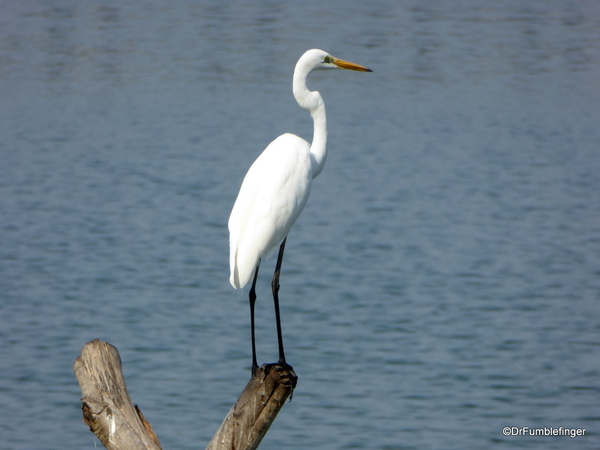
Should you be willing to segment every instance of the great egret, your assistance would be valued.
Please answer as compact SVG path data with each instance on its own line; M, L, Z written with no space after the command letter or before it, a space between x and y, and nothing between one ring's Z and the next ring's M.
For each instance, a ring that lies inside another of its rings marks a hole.
M372 72L368 68L336 58L321 50L313 49L304 53L295 66L293 78L293 94L300 107L309 110L314 122L314 132L312 144L293 134L284 134L275 139L254 162L246 174L231 213L228 224L230 235L230 284L237 289L242 288L252 279L252 286L249 293L252 343L252 373L258 368L256 353L254 323L255 288L261 258L280 247L272 283L272 288L276 317L280 365L286 366L281 329L278 294L280 269L287 235L303 209L309 196L312 180L320 174L325 163L327 152L327 132L325 107L321 94L309 91L306 85L307 76L314 70L339 68L367 72Z

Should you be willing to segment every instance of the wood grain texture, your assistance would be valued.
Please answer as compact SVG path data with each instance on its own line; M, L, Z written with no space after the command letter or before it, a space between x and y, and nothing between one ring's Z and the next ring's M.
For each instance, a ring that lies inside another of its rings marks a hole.
M120 357L117 349L111 345L96 339L86 344L74 364L74 370L82 391L82 409L84 422L108 450L161 450L160 444L150 425L145 419L138 407L131 402L123 376ZM206 450L253 450L257 448L285 402L292 394L298 379L290 365L266 364L258 368L251 378L235 404L231 409L209 444Z

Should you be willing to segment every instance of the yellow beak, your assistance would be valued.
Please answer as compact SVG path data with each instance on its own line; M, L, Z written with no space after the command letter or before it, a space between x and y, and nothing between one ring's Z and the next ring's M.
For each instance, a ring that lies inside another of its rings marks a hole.
M360 65L350 62L334 58L333 60L333 64L342 69L343 69L366 72L372 72L372 70Z

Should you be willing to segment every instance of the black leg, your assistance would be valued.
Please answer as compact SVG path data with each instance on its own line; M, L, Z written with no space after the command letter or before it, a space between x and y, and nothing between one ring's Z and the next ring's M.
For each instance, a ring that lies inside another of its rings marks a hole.
M277 330L278 339L279 355L279 364L285 367L287 364L285 358L282 335L281 326L278 295L279 287L279 280L281 265L283 257L285 245L287 237L283 240L279 250L278 257L274 274L272 282L272 288L275 310Z
M252 352L252 373L253 375L258 367L256 353L255 334L254 309L256 299L256 295L255 291L257 278L258 273L260 264L260 258L256 266L255 273L253 279L252 286L249 293L250 310L251 320L251 330Z

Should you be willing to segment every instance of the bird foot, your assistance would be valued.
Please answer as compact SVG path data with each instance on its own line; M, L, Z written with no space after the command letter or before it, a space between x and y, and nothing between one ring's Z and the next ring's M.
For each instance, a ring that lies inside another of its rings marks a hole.
M296 386L298 377L294 371L292 366L284 362L276 362L278 363L264 364L262 367L267 375L271 373L276 376L280 384L291 387L292 391Z

